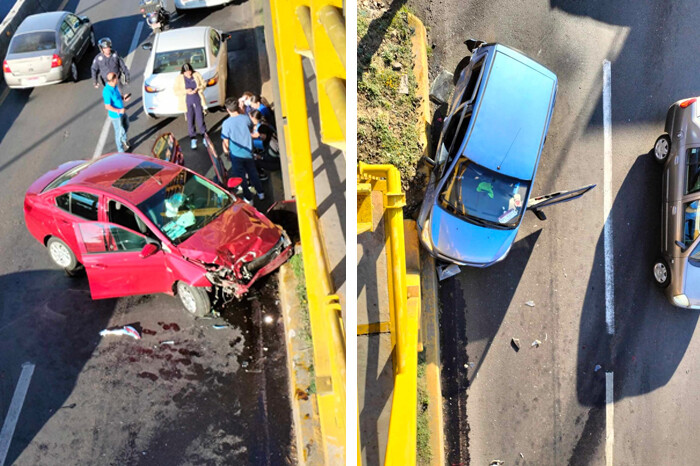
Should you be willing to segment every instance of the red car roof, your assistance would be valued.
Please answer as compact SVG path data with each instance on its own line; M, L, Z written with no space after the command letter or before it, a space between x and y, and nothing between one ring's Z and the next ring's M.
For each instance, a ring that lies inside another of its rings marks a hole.
M92 187L105 193L120 197L134 204L138 204L147 199L166 185L184 169L180 166L151 157L136 154L120 153L113 153L98 158L81 170L62 186L83 186ZM130 178L130 190L121 189L114 186L114 183L140 164L145 162L158 165L163 168L151 175L144 170L143 175Z

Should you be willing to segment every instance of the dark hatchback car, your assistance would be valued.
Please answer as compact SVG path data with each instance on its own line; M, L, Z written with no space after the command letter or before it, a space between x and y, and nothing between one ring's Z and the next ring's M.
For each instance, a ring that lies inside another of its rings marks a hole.
M658 137L651 153L654 159L663 165L662 185L661 240L661 255L653 266L653 275L657 284L665 289L665 293L670 302L679 307L700 309L700 217L700 125L700 104L696 97L675 102L668 110L665 127L665 133Z
M507 255L515 239L525 211L531 209L542 219L546 218L540 209L546 206L574 199L582 195L593 186L531 198L531 191L554 108L557 88L557 77L553 72L517 51L502 45L473 42L471 59L460 75L445 120L434 161L428 161L434 165L417 223L422 243L435 258L461 265L485 267L503 260Z

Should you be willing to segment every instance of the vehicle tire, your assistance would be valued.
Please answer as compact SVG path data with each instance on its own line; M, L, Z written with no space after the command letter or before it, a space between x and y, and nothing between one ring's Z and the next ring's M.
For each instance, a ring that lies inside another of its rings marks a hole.
M159 117L152 113L146 113L148 119L156 120L160 118Z
M179 8L175 7L175 11L178 16L184 15L185 11Z
M211 311L211 305L208 292L204 288L198 287L194 287L182 281L177 281L177 294L179 297L184 308L191 314L196 317L203 317Z
M664 258L659 258L654 264L652 271L653 273L655 283L661 288L665 288L669 286L671 279L671 272L667 262Z
M94 31L91 27L90 33L89 40L90 49L95 50L97 49L97 43Z
M655 161L661 164L665 163L667 159L670 152L671 146L671 142L670 137L666 134L659 136L656 141L652 150L652 154Z
M467 67L471 60L471 55L465 57L460 61L455 69L453 77L453 85L456 85L459 80L462 71Z
M76 64L74 60L70 66L70 79L74 82L78 82L79 80L79 72Z
M58 266L64 269L69 276L73 276L80 266L80 265L71 249L61 240L55 237L51 237L47 243L47 250L52 261Z

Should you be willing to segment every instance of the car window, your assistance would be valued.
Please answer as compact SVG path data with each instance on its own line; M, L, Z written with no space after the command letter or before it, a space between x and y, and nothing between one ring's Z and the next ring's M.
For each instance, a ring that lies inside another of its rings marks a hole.
M180 72L183 65L188 62L196 69L202 69L207 67L207 61L204 47L191 49L161 52L155 53L153 74L154 73Z
M224 190L211 182L186 170L183 170L159 191L137 206L139 211L152 221L170 240L177 244L183 241L220 215L233 201L229 194Z
M80 28L81 24L81 21L77 16L69 14L66 18L66 20L72 28L76 31Z
M683 229L683 242L686 247L690 246L698 236L700 233L700 224L698 221L698 200L697 200L683 204L683 209L684 220Z
M69 23L68 20L64 20L61 24L60 29L60 34L62 39L65 43L69 43L73 38L75 36L75 32Z
M59 196L57 196L55 200L57 207L67 212L87 220L94 221L98 220L98 196L89 193L77 192L70 192Z
M38 51L52 50L56 49L56 35L55 31L37 31L18 35L13 38L10 47L9 53L17 54L22 53L26 53Z
M212 53L215 57L218 56L219 50L220 50L221 40L218 33L214 30L212 29L210 32L210 45Z
M529 185L527 181L516 179L491 170L477 164L464 157L457 162L454 170L440 195L440 205L450 212L479 224L486 223L493 226L503 228L516 228L525 209L525 201Z
M696 267L700 267L700 244L698 244L692 253L689 257L689 261L692 265Z
M700 191L700 148L691 148L687 150L686 165L686 177L685 194L695 193Z
M476 63L472 66L472 69L466 88L462 97L462 103L472 101L482 72L485 59L483 58Z
M99 223L80 223L79 227L81 238L88 254L116 252L140 252L148 241L145 236L136 233L114 225Z
M437 161L440 166L444 163L444 167L449 167L458 153L464 139L471 117L471 106L463 105L456 110L450 121L449 126L444 134L443 141L440 147Z
M137 214L127 207L119 202L114 200L109 200L107 206L107 213L109 222L149 236L153 236L145 222L141 220Z

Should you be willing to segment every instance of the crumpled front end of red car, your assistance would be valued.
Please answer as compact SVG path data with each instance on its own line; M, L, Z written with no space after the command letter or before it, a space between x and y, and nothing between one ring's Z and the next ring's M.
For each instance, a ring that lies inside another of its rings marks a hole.
M264 254L257 256L253 251L243 254L234 261L228 261L220 260L226 264L204 264L207 270L206 277L214 286L218 287L226 294L239 298L246 294L250 287L261 277L270 273L278 268L292 256L293 252L292 242L283 230L278 242Z

